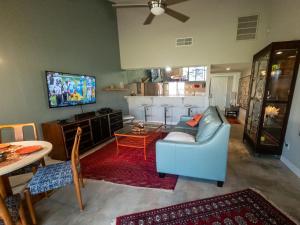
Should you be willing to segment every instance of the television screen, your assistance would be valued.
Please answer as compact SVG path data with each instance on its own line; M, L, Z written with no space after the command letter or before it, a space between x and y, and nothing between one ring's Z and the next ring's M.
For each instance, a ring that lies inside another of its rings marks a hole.
M65 73L60 72L46 71L49 107L52 108L62 107L96 103L96 80L94 76L81 75Z

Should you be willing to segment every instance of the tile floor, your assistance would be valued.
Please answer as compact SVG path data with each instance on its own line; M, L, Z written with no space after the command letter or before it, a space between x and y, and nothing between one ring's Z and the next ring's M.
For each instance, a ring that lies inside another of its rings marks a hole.
M242 142L242 133L243 129L241 125L233 125L231 135L229 153L228 173L227 180L223 188L218 188L215 183L211 182L183 177L179 178L175 191L168 191L156 189L136 188L128 186L109 183L101 181L85 180L86 187L82 190L85 207L84 212L80 212L77 204L73 187L67 187L55 192L50 198L40 201L36 206L39 224L44 225L56 225L60 224L69 225L110 225L113 220L117 216L174 204L213 196L252 187L258 190L274 203L300 223L300 179L295 176L280 160L272 158L257 158L252 156L247 150L245 146Z

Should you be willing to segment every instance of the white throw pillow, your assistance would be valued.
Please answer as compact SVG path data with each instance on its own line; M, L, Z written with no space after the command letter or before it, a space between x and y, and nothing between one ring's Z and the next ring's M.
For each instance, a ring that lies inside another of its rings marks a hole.
M170 141L187 142L195 142L195 140L194 136L191 135L183 132L171 132L163 139L166 140Z

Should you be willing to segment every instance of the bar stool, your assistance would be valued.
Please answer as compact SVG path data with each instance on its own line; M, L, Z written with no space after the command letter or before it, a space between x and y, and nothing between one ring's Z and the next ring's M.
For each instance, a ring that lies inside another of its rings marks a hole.
M149 108L150 110L153 106L154 105L146 104L142 104L142 106L144 109L144 121L147 122L149 117L152 115L148 114Z
M173 116L169 115L168 114L168 113L170 109L171 108L175 106L167 104L163 104L160 106L164 108L164 126L168 125L167 124L167 118L171 118Z
M187 104L185 105L183 105L187 108L188 112L188 116L192 116L193 109L198 108L198 106Z

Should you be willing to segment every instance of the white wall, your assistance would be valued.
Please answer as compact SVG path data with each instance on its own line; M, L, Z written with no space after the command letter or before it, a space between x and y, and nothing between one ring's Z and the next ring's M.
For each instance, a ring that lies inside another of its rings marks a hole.
M233 92L237 92L239 87L239 80L241 76L241 73L239 72L229 72L225 73L212 73L210 74L210 78L214 76L231 77L233 78L232 86L232 90Z
M295 90L294 94L293 101L290 113L288 125L286 134L285 141L289 146L288 147L284 146L283 150L282 159L287 165L291 170L293 170L300 178L300 122L300 71L299 71Z
M171 7L190 16L192 18L184 24L166 15L156 17L151 25L146 26L142 25L149 12L148 8L120 9L117 10L121 63L123 69L173 66L203 65L231 63L246 63L251 62L253 54L266 45L266 38L269 21L268 20L268 12L267 1L251 0L191 0ZM237 20L239 16L247 16L259 13L260 19L257 40L236 41ZM175 48L175 40L177 37L194 37L194 43L192 47L185 47Z
M120 71L118 40L116 16L110 4L106 1L92 0L88 1L82 0L71 1L67 0L28 0L24 1L14 0L0 1L0 25L1 29L0 42L0 89L1 93L0 124L34 122L38 124L47 121L67 118L81 112L80 107L73 107L54 109L48 109L45 75L43 71L48 70L90 74L97 76L97 104L84 106L84 110L94 110L104 107L121 108L127 112L127 105L121 93L107 93L101 91L104 86L123 79L123 75Z
M210 76L210 81L208 82L211 82L211 78L214 77L227 77L232 79L231 90L226 89L228 90L227 95L226 106L229 106L231 98L231 93L234 92L238 92L239 85L239 81L241 74L240 72L229 72L225 73L211 73ZM212 98L210 98L209 101L210 101L210 105L214 105L214 102ZM210 87L209 85L208 87Z

